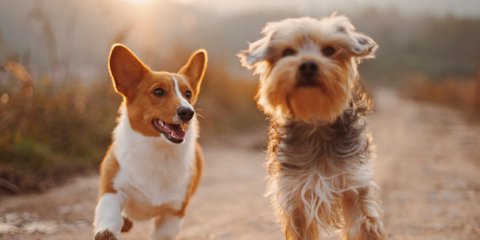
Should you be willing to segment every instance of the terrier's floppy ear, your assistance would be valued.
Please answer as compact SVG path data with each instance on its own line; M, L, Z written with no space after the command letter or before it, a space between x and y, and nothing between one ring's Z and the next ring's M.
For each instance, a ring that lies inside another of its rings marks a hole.
M143 78L146 73L150 71L150 69L129 49L125 45L119 44L114 44L111 49L109 56L108 65L110 74L112 78L114 85L116 91L122 95L128 98L130 93L137 85Z
M184 75L188 78L188 81L194 91L194 98L193 100L194 102L200 90L200 87L206 71L208 60L208 55L206 49L199 49L192 54L186 64L180 69L178 73Z
M337 32L341 37L341 41L346 45L346 50L351 54L361 59L366 58L375 58L375 51L377 50L378 46L376 42L373 39L362 33L358 33L355 28L347 17L342 15L336 15L336 13L331 15L328 21L332 21L333 26L334 25Z
M261 61L265 60L267 53L268 48L273 32L268 32L264 30L265 37L262 38L254 42L249 44L249 49L241 51L237 56L239 57L241 62L243 66L249 69L253 69L257 63L261 62Z
M375 53L378 48L378 46L376 42L371 38L363 34L355 32L354 32L350 34L352 39L351 48L351 52L356 56L362 58L373 58L375 57Z

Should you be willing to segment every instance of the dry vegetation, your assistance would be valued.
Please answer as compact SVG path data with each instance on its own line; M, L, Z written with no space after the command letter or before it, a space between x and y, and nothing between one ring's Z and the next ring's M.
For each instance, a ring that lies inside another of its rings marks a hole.
M0 112L1 117L0 122L0 144L2 151L0 151L0 176L3 180L0 190L15 193L27 190L39 190L50 185L53 180L61 180L71 173L80 171L95 164L100 160L103 151L109 143L109 133L114 123L114 118L119 99L112 92L109 81L99 81L89 85L72 80L54 84L49 78L32 79L26 70L21 65L14 62L10 62L4 66L8 74L0 88L2 94Z
M443 105L462 111L473 120L478 120L480 116L480 69L476 75L476 76L469 78L450 78L443 80L434 80L430 79L424 75L419 74L411 76L403 88L402 92L404 96L418 100L430 102Z

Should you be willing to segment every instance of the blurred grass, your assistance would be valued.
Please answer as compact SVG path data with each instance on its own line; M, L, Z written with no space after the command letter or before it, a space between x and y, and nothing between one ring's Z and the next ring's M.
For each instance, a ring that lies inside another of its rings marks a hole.
M113 93L109 81L99 81L88 85L79 81L71 80L53 84L50 78L32 79L23 66L13 62L8 62L5 68L10 74L0 86L1 99L0 104L0 177L12 184L7 192L20 192L26 190L40 190L54 183L52 176L58 181L73 173L82 171L95 165L101 158L110 141L110 132L115 120L115 114L120 98Z
M409 77L402 89L402 95L416 100L425 101L454 108L463 112L472 120L476 121L480 120L480 68L476 75L468 78L458 78L451 77L439 80L437 79L432 79L423 74L416 74Z
M264 120L263 114L256 108L256 104L254 98L257 88L257 82L249 79L244 79L236 77L224 70L229 66L224 62L211 62L201 92L199 102L197 107L201 116L200 119L202 135L201 136L207 140L221 136L251 131L255 130L263 126Z
M73 79L67 79L53 83L49 78L33 79L23 66L15 62L7 62L4 69L9 73L5 81L0 83L0 154L0 193L17 193L42 190L65 180L72 175L96 168L111 141L111 133L114 127L121 98L115 93L108 77L89 83L80 82ZM226 70L226 64L219 61L210 63L197 107L200 116L201 134L203 141L230 134L248 131L262 126L263 116L256 108L253 98L256 90L256 82L233 78ZM180 65L172 61L171 65ZM183 58L177 62L183 62Z

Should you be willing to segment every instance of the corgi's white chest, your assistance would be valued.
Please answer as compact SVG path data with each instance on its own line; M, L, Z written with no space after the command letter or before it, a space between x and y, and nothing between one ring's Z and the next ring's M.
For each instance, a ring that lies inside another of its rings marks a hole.
M171 204L179 207L184 200L192 174L192 167L194 162L195 152L196 130L196 119L194 119L186 133L185 141L180 144L169 143L164 137L147 137L133 130L130 125L125 112L120 118L119 124L115 130L114 154L120 166L119 171L113 181L115 189L121 193L127 200L132 200L139 203L145 203L149 205L156 206L164 204Z
M184 200L191 174L190 165L185 162L179 162L178 159L163 159L158 157L155 159L148 159L149 161L142 160L138 161L132 158L122 163L120 163L120 169L114 181L114 184L117 190L124 194L126 198L131 199L139 203L144 203L156 206L164 204L171 204L175 205L180 204ZM134 164L124 163L128 161Z

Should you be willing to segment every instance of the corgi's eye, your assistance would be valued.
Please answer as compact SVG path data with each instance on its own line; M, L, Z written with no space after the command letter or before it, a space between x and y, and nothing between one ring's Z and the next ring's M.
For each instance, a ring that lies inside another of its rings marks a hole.
M295 50L291 48L288 48L284 50L282 54L283 57L292 56L296 54Z
M166 93L165 92L162 88L156 88L155 90L154 88L153 94L158 97L162 96Z
M332 56L336 53L336 49L330 46L328 46L322 49L322 54L323 52L324 56L328 57Z
M185 97L188 99L190 99L192 96L192 92L189 90L188 89L185 93Z

